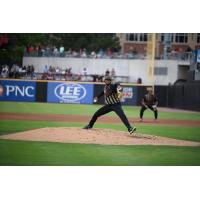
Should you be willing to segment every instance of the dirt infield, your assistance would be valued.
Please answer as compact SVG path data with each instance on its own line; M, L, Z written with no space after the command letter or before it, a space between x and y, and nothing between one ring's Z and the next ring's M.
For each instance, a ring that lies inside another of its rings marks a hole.
M200 143L174 139L161 137L153 136L142 134L137 133L136 135L130 135L126 132L107 129L96 129L86 130L79 128L72 127L68 128L58 127L60 128L44 128L38 129L17 133L0 136L0 139L20 140L29 141L42 141L49 142L72 143L96 144L113 145L159 145L182 146L200 146Z
M88 123L91 117L92 116L74 115L52 114L35 114L17 113L1 113L0 118L0 120L24 120L39 121L43 121L62 122L79 122ZM178 120L160 119L155 122L151 119L145 119L142 123L151 124L170 125L186 126L191 127L200 127L200 120ZM117 124L121 123L121 121L117 116L115 117L107 116L103 116L98 119L98 123L109 123L113 124L113 123ZM138 119L134 118L129 118L129 120L132 124L136 123L140 123Z

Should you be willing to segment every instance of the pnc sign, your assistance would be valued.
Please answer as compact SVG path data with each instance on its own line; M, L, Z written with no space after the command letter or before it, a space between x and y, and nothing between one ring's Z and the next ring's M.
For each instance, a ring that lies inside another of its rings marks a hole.
M36 89L32 86L23 86L19 87L21 86L6 85L5 88L5 92L6 94L4 95L9 96L12 94L17 97L18 96L19 96L26 97L24 96L30 97L34 97L34 89Z
M36 84L35 82L23 81L18 81L4 80L2 81L3 93L1 97L0 95L0 100L4 101L35 101L36 91Z

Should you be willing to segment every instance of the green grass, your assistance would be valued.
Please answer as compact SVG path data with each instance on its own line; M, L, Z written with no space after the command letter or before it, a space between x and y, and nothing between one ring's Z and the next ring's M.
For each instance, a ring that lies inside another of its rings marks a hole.
M181 147L159 146L124 146L96 145L74 144L46 143L48 142L32 142L16 141L0 140L0 165L32 165L49 166L53 165L82 166L118 166L147 165L149 166L154 165L158 166L169 165L176 165L174 166L183 165L192 166L196 165L200 165L200 147Z
M145 125L137 124L137 129L139 133L143 133L160 136L168 137L178 139L194 141L199 141L200 143L200 128L198 127L189 127L167 126L163 126ZM23 121L8 120L4 121L0 121L0 135L2 134L6 134L15 132L19 132L38 128L49 127L82 127L86 124L82 123L73 123L57 122L35 121ZM126 131L126 127L124 125L120 124L100 124L96 123L94 128L108 128L116 130L121 130Z
M73 165L80 166L84 165L97 166L107 165L112 166L149 165L154 165L158 166L162 165L185 165L189 166L194 165L200 165L200 147L183 147L161 146L130 146L79 144L69 144L42 142L20 141L0 140L0 165ZM0 102L0 112L32 113L57 114L92 115L101 105L85 105L63 104L37 103L7 102ZM139 133L143 133L173 138L200 142L200 127L188 127L174 126L154 125L138 123L136 124ZM0 120L0 135L23 131L33 129L47 127L83 127L86 123L72 123L58 122L36 121L30 121L26 120L22 121L14 120ZM200 114L196 113L159 112L159 119L175 119L196 120L200 120ZM124 110L128 117L138 117L140 107L123 106ZM123 124L102 124L96 123L95 128L108 128L127 131ZM145 113L145 118L153 118L153 113L148 110ZM115 113L110 113L109 116L116 116Z
M64 114L83 115L87 115L91 116L97 109L101 107L101 105L89 105L65 104L43 103L38 103L16 102L0 102L0 112L5 112L26 113L31 113L52 114ZM168 112L159 112L159 118L162 119L173 119L192 120L200 120L200 113L188 113ZM131 117L138 118L139 114L140 107L127 106L123 106L124 110L128 117ZM153 114L151 110L146 110L144 116L146 118L153 118ZM116 114L112 112L107 115L109 116L116 116Z

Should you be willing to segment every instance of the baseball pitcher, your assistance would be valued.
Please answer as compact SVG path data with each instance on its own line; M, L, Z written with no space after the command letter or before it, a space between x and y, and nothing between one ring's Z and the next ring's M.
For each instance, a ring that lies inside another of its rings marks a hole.
M129 133L131 134L135 132L136 131L136 127L132 127L129 122L122 108L121 104L120 99L122 96L122 88L119 83L113 84L112 85L112 80L110 76L106 76L104 80L105 84L104 89L98 96L94 98L94 102L98 101L99 98L103 96L104 96L105 101L105 105L95 112L95 113L89 123L89 124L84 127L84 129L91 129L95 123L98 117L99 117L112 111L113 111L116 113L127 128Z

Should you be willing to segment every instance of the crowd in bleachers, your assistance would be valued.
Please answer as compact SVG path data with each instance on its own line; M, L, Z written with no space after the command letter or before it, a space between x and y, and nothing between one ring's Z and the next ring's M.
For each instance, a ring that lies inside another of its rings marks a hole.
M73 73L71 67L67 67L64 69L59 67L49 66L46 65L43 70L43 73L37 73L41 75L40 79L45 80L57 80L76 81L86 81L101 82L103 81L103 77L106 76L111 76L114 80L114 78L116 75L115 69L113 67L111 70L109 69L106 70L104 74L103 71L101 75L93 74L89 74L86 67L84 67L80 73Z
M136 53L138 52L132 52L123 54L118 52L114 52L109 48L108 48L105 50L101 49L98 51L88 51L88 50L84 48L79 50L80 51L76 51L70 48L67 50L62 46L61 45L58 49L56 46L50 47L43 47L39 45L34 47L30 45L25 48L24 56L39 57L61 57L80 58L96 58L94 59L103 58L107 59L106 58L110 59L114 58L119 59L136 59L136 58L140 59L144 59L145 57L145 55L141 54Z
M33 65L23 66L17 64L13 64L12 66L5 65L1 65L0 68L0 77L3 78L18 78L30 76L32 79L34 76L34 72L35 70Z
M84 48L79 50L80 51L76 51L70 48L67 50L62 46L58 47L54 46L50 46L46 47L40 45L34 46L28 45L25 49L24 56L39 57L60 57L81 58L93 58L97 59L101 58L114 59L146 59L146 53L141 54L136 51L130 51L129 53L125 53L123 54L119 52L113 52L112 49L108 48L105 50L101 49L98 51L88 51L88 50ZM166 57L163 55L158 56L160 57L156 57L156 59L164 59L164 58L175 60L187 60L191 59L192 54L192 50L186 49L188 50L172 49L171 50L167 52Z
M46 80L55 80L76 81L85 81L102 82L104 76L110 76L114 79L116 77L116 73L114 68L110 69L108 69L100 75L98 74L89 74L86 67L83 67L82 71L79 73L73 73L72 68L70 67L62 68L58 66L49 66L45 65L41 72L35 72L35 69L33 65L23 66L16 64L11 65L13 66L4 65L0 66L0 78L4 78L25 79Z
M57 66L47 66L47 65L43 67L42 72L37 72L35 71L35 67L32 65L22 66L17 64L13 64L13 65L9 67L8 65L0 65L0 78L6 78L21 79L32 80L30 79L37 80L56 80L69 81L73 81L94 82L103 82L105 76L111 76L112 80L115 81L128 82L129 77L127 76L123 76L116 74L115 68L111 68L111 69L107 68L105 72L102 71L102 74L94 74L88 73L87 67L83 67L81 71L78 73L74 73L72 69L72 67L67 67L65 68ZM139 78L138 78L135 83L141 84L143 79Z
M94 51L88 51L84 48L79 50L80 51L76 51L70 48L67 50L62 46L61 46L58 48L55 46L42 47L41 45L35 46L30 45L25 48L24 56L28 56L45 57L66 57L85 58L128 58L131 56L127 54L125 54L123 55L119 53L113 53L111 49L109 48L105 51L102 49L96 52Z

